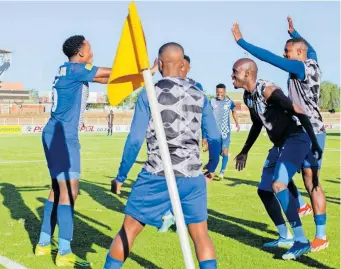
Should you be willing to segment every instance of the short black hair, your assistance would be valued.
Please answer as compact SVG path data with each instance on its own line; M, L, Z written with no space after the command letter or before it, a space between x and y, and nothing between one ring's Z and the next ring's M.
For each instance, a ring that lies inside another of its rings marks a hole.
M69 59L77 54L83 45L84 40L85 42L85 37L81 35L76 35L72 36L67 39L66 40L63 45L63 51L64 53Z
M158 51L159 56L163 54L163 53L168 47L173 46L179 47L183 52L184 54L184 50L183 47L179 44L175 42L169 42L165 44L160 47L159 52Z
M184 55L184 59L189 63L191 62L190 57L188 55Z
M306 46L308 47L308 45L307 41L303 38L299 37L300 38L292 38L288 40L287 40L286 44L289 43L294 43L292 44L298 43L302 43Z
M220 83L215 87L218 88L222 88L226 89L226 88L225 84L221 83Z

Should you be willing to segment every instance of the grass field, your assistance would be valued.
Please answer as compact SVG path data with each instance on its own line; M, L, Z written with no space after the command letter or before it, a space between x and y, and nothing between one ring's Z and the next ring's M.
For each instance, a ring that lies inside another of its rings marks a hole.
M329 249L316 253L311 253L295 261L284 261L280 258L286 249L263 249L261 244L276 237L275 228L266 213L256 193L256 187L259 181L262 166L270 144L267 137L261 135L249 156L246 170L239 172L233 169L233 158L240 149L245 140L247 132L232 134L231 154L230 161L223 181L214 181L208 185L209 231L216 248L219 268L245 269L296 268L340 268L340 133L328 133L321 178L327 199L328 215L327 231L330 241ZM44 203L49 191L50 180L39 135L23 135L19 136L3 135L0 140L0 255L6 257L31 269L50 269L57 268L54 263L55 254L51 257L35 257L32 250L38 240ZM119 229L123 219L122 212L133 183L147 154L144 146L137 161L130 173L120 197L112 195L109 190L110 179L115 176L120 163L126 134L115 134L111 137L107 137L103 134L89 135L81 135L82 157L81 193L76 204L74 239L72 245L75 253L93 263L92 268L102 268L112 238ZM177 234L172 230L164 234L157 233L155 228L147 227L138 238L132 252L122 268L184 268ZM314 238L315 230L312 214L303 218L303 226L310 240ZM307 197L300 175L296 175L295 181L305 197ZM207 155L203 155L203 160L207 161Z

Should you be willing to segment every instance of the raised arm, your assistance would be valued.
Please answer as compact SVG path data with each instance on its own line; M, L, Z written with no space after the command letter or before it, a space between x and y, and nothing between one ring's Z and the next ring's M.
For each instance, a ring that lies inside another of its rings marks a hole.
M299 79L304 80L305 76L305 70L304 65L302 62L295 60L289 60L273 53L267 50L260 48L249 43L244 40L240 31L239 26L236 22L232 27L232 32L236 41L238 45L260 60L266 62L275 66L285 71L296 75Z
M294 27L292 19L289 15L287 18L289 26L288 32L290 36L290 37L295 38L303 38L296 30ZM317 54L313 47L309 44L305 38L305 42L306 41L308 46L307 57L308 59L312 59L318 62Z

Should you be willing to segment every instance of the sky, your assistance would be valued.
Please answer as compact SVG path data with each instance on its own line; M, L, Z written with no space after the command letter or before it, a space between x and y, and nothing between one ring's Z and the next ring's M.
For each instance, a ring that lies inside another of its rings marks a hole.
M236 44L231 33L232 23L238 22L245 40L253 44L267 49L282 56L285 42L289 37L286 17L290 15L298 32L311 43L317 52L322 72L322 80L327 80L340 85L340 2L310 2L306 1L296 2L260 2L256 1L246 2L146 2L140 1L136 3L146 37L150 61L152 65L161 44L172 41L180 43L191 58L192 69L188 76L200 82L209 93L214 93L217 83L225 83L228 90L233 90L231 75L232 64L238 59L246 56L245 51ZM65 39L74 34L83 34L91 44L94 55L94 65L108 67L112 66L124 21L127 15L129 2L14 2L0 2L1 17L0 22L0 49L13 51L11 68L1 77L1 80L11 82L19 81L24 83L26 89L38 89L41 93L51 90L53 80L59 66L67 60L62 51L62 45ZM259 68L259 78L269 80L286 89L287 73L267 64L256 60ZM91 91L106 91L106 86L93 83L90 88ZM155 80L159 79L161 75L156 75Z

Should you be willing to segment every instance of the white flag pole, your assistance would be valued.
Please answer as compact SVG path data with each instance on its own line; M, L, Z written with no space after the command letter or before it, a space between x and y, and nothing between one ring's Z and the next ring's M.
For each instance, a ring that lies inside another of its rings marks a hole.
M159 105L157 100L153 81L152 76L150 69L147 69L142 71L146 89L153 121L163 163L166 179L167 184L172 206L174 212L177 228L177 232L179 237L182 250L184 258L186 269L195 269L194 263L193 259L186 226L185 223L177 186L167 143L162 120L159 109Z

